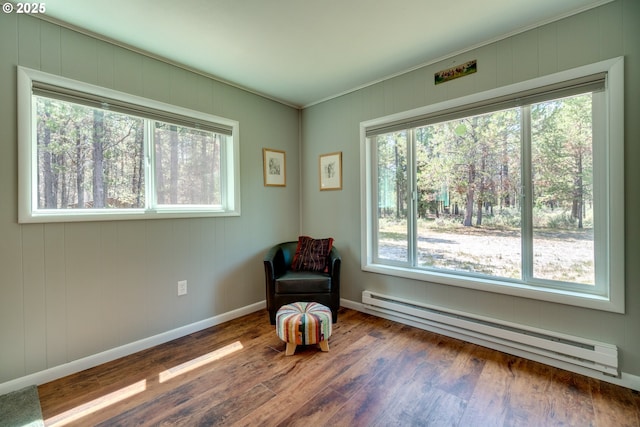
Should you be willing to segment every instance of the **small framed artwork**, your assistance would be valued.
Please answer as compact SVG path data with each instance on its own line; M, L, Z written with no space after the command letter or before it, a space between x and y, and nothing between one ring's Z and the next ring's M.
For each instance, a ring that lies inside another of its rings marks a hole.
M455 79L469 75L477 72L477 60L472 60L458 66L454 67L444 70L438 72L434 74L434 81L435 85L436 85Z
M321 191L328 190L342 190L342 152L336 152L320 155L319 160L320 189Z
M264 182L264 186L286 186L286 153L283 151L263 148L263 160Z

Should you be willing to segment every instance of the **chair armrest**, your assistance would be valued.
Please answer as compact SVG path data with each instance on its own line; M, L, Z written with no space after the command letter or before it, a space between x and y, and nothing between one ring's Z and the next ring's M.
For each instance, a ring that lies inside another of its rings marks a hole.
M334 246L329 253L328 268L329 273L332 278L332 283L334 280L339 287L340 274L341 262L341 257L337 249Z
M286 263L285 257L283 249L282 244L280 244L273 247L265 254L264 259L265 271L267 279L274 280L279 277L283 275L286 271L288 267Z
M265 281L267 310L272 311L275 309L274 305L275 283L276 278L284 273L284 257L280 244L273 247L265 254L264 259Z
M277 264L276 257L277 253L281 250L279 245L273 247L265 254L264 259L264 264L266 277L271 280L275 280L276 268L276 262Z

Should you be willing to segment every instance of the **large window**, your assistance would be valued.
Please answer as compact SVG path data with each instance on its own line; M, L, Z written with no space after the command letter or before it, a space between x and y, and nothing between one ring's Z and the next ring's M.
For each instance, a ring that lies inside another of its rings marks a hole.
M363 200L364 226L363 269L376 272L615 311L623 311L623 198L622 63L622 59L601 63L458 100L362 124L365 196Z
M19 68L20 191L19 218L21 222L80 221L84 220L239 215L238 123L233 121L141 98L24 68Z

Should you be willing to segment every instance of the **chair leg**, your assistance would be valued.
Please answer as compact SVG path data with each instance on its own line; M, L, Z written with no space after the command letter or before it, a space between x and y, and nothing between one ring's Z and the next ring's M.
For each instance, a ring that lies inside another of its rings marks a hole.
M328 340L322 340L324 341L320 341L319 345L321 350L324 352L328 352L329 350Z
M286 348L285 355L288 356L293 355L295 351L297 344L288 342L286 344Z

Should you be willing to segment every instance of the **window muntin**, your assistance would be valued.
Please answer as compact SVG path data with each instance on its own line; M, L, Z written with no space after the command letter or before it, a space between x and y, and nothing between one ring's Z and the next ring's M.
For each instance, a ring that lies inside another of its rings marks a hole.
M604 62L518 85L368 122L362 124L364 167L366 180L364 186L363 270L620 312L624 310L623 300L624 274L620 257L623 252L623 227L614 224L622 220L616 206L622 203L622 119L622 59ZM393 153L402 155L394 162L405 165L407 185L395 191L386 190L385 202L403 193L392 209L384 210L377 186L390 185L381 179L393 163L378 165L380 141L386 146L403 147ZM400 241L408 250L390 258L388 249ZM510 94L522 94L524 85L526 100ZM402 212L406 212L407 224L402 223ZM393 232L403 240L392 240Z
M19 67L19 149L20 171L19 218L21 222L74 221L162 217L223 216L239 214L239 172L237 122Z

